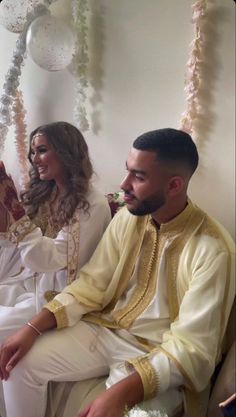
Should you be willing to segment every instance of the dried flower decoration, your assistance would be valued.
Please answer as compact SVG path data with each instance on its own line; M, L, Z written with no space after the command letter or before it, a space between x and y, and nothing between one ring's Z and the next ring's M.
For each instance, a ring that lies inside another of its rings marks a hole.
M27 134L26 129L25 116L26 112L24 108L23 97L21 90L17 90L14 98L12 107L13 115L13 119L15 126L15 139L16 147L19 163L20 172L21 188L28 182L28 162L27 155L28 151Z
M191 50L189 59L187 63L187 68L185 82L185 91L187 96L186 101L187 102L186 111L182 115L180 125L180 129L194 135L195 131L195 123L198 117L201 112L201 102L199 94L199 88L201 84L202 80L201 66L204 41L203 37L202 28L202 24L205 18L206 14L207 3L206 0L199 0L192 5L193 13L192 20L194 24L195 32L195 36L194 40L190 43Z
M88 30L87 21L87 15L88 9L87 0L72 0L72 15L74 24L74 28L76 36L76 51L73 58L71 66L71 71L77 80L76 89L76 100L74 110L74 119L76 124L80 130L85 131L89 129L89 125L87 117L86 109L85 105L86 101L86 90L88 86L87 75L87 64L89 60L88 55L87 34Z

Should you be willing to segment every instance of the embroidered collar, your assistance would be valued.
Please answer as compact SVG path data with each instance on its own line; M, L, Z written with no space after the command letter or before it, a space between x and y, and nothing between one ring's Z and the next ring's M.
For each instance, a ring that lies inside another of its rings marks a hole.
M187 205L183 211L173 219L166 223L161 224L159 228L160 232L163 233L169 232L174 233L180 232L184 227L187 221L192 213L194 209L194 206L190 199L187 200ZM155 224L153 220L150 215L150 220L152 224Z

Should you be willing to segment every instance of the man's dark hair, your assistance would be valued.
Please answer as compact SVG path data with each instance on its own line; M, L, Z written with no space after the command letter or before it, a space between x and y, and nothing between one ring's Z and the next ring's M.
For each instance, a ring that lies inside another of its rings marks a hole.
M156 152L158 160L166 162L175 162L179 163L188 167L192 175L196 169L198 165L198 152L195 144L189 134L183 131L171 128L165 128L147 132L138 137L134 142L133 145L134 148L140 150Z

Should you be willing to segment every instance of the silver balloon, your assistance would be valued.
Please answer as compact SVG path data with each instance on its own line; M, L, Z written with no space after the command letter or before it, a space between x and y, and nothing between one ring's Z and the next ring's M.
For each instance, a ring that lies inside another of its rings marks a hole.
M16 33L20 33L23 29L24 25L26 22L26 17L29 12L33 10L36 5L39 4L40 0L2 0L0 7L0 23L7 29L12 32Z
M75 48L75 37L69 26L61 20L52 16L40 16L33 21L29 27L26 38L27 48L29 54L33 61L42 68L49 71L58 71L66 68L71 62Z

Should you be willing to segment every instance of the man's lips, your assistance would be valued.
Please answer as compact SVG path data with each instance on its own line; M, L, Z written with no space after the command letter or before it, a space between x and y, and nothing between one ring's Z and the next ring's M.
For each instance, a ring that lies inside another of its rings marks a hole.
M124 194L124 201L127 203L133 202L136 198L132 195L130 194Z

